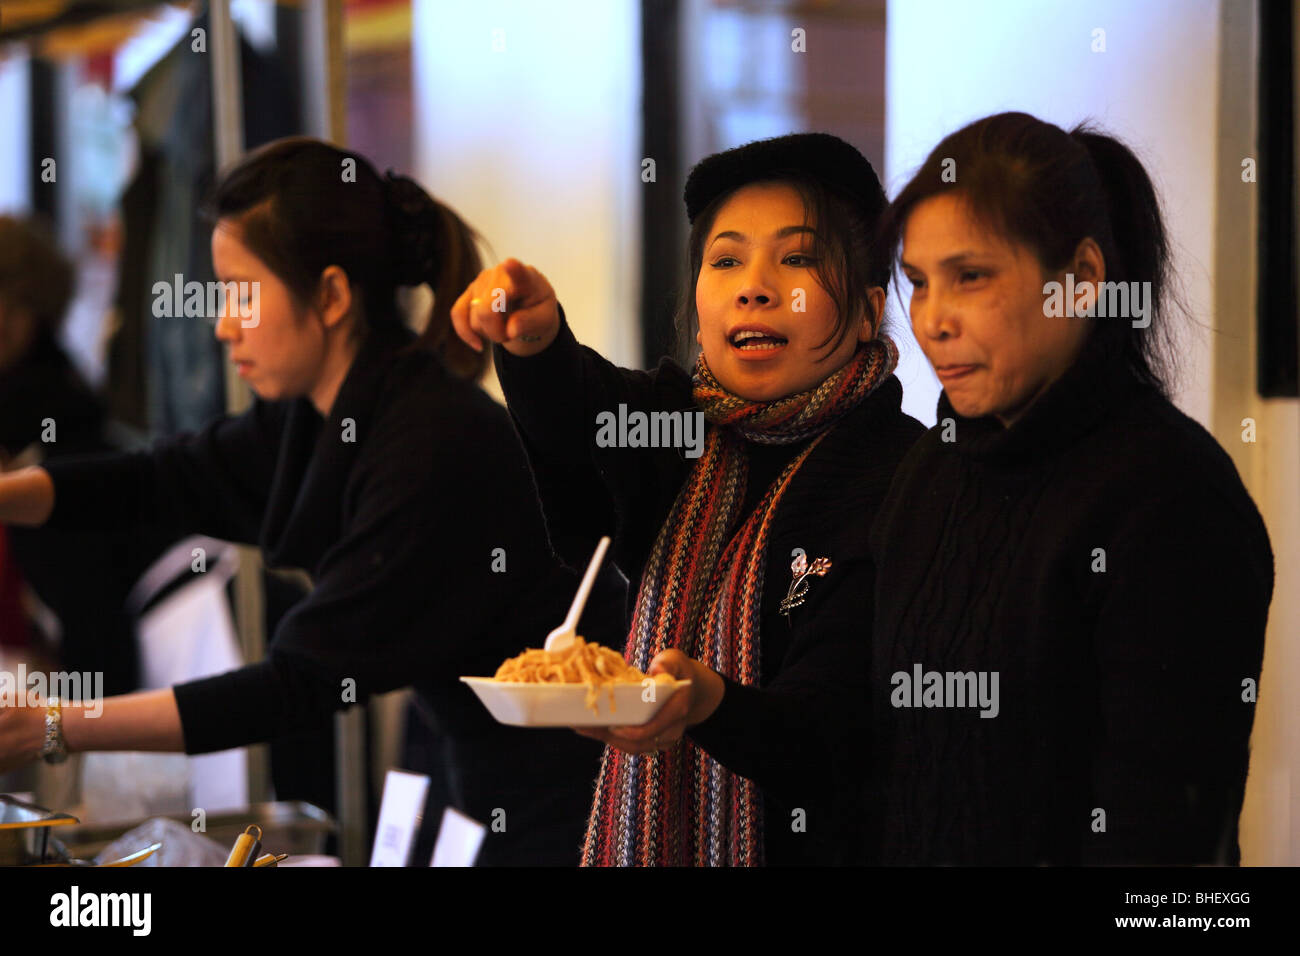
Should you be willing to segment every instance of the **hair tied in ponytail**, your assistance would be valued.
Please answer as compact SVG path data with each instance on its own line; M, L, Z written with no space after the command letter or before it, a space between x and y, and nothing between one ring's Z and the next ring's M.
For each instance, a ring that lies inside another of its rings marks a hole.
M397 284L411 286L435 282L439 259L438 239L440 234L437 207L429 195L415 181L390 169L384 174L384 188L389 214L393 269Z

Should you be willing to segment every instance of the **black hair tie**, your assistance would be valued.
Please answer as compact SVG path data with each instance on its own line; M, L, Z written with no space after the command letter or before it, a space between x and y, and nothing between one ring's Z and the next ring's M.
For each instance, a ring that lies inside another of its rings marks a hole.
M439 257L438 242L439 237L437 209L432 200L418 183L389 169L384 176L383 183L389 216L393 267L394 275L398 284L413 286L432 282Z

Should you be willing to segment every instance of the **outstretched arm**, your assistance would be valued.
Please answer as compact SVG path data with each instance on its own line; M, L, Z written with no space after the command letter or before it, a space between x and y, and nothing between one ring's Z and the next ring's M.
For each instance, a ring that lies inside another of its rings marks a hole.
M171 688L130 694L94 701L76 701L62 704L62 722L65 742L69 753L95 751L146 751L179 752L185 750L180 719L174 695ZM20 767L39 757L44 746L46 702L41 700L0 708L0 773Z

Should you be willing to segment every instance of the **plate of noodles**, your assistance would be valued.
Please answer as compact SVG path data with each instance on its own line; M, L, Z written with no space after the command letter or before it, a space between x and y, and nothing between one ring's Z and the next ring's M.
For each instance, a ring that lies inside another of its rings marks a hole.
M623 660L621 654L576 636L572 645L557 653L534 648L504 662L493 677L462 677L499 723L527 727L632 726L647 723L676 691L691 682L662 674L649 677Z

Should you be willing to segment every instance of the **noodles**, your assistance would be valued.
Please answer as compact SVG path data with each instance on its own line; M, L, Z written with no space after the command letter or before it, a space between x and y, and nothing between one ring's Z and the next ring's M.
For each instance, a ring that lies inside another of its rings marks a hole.
M596 703L600 688L609 686L611 713L614 709L614 683L641 683L647 676L636 668L627 664L617 652L575 636L573 644L561 652L549 652L542 649L527 649L521 654L504 662L494 676L497 681L524 683L556 683L567 684L584 683L587 688L585 706L598 713ZM672 678L656 674L656 681Z

